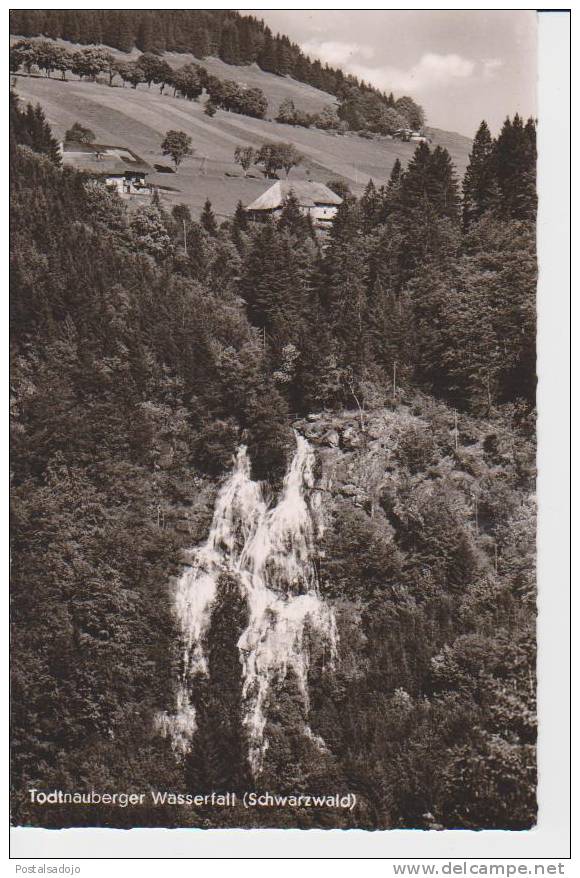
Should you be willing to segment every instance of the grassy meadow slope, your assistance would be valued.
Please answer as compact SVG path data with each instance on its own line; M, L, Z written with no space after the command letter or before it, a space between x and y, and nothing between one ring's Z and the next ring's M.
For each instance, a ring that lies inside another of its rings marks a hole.
M151 179L158 185L170 188L162 193L168 204L183 202L190 206L194 214L199 212L206 198L210 198L218 216L225 217L231 215L238 200L246 204L261 194L271 184L254 168L255 178L242 178L239 167L232 162L235 145L258 147L264 140L293 142L305 157L304 164L291 172L291 178L324 181L339 176L347 180L355 194L361 193L370 177L379 185L386 181L397 158L404 164L412 157L415 145L386 139L368 140L352 133L342 136L323 131L278 124L271 118L260 120L220 110L211 118L204 114L205 96L195 103L160 93L156 86L132 88L80 81L70 75L67 82L36 76L18 75L16 79L16 90L22 100L41 104L54 131L60 138L73 122L78 121L95 131L97 141L128 146L152 164L169 165L169 160L161 155L160 145L167 128L178 128L192 136L195 155L183 163L177 174L154 174ZM280 102L288 96L302 109L313 113L335 100L332 96L289 78L263 72L257 67L232 67L216 59L204 59L203 64L211 73L262 89L268 98L268 117L275 116ZM466 167L471 141L463 136L433 129L433 144L440 144L448 149L461 177ZM167 54L166 59L175 67L192 60L192 56Z

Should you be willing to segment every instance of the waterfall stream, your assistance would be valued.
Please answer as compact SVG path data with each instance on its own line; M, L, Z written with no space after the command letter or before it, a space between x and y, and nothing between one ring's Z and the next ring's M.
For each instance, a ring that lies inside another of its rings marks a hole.
M248 622L237 643L243 675L243 724L247 732L249 762L254 775L260 772L268 743L265 737L266 703L273 684L284 679L289 670L294 673L307 711L309 656L305 643L306 628L317 633L327 645L331 662L336 654L337 637L334 613L319 595L315 563L315 539L321 533L320 494L314 490L314 453L306 439L296 433L296 451L284 480L282 491L277 504L270 508L265 501L260 484L250 479L250 463L245 446L239 448L232 472L218 494L209 534L205 543L191 552L191 564L178 581L175 598L175 608L183 636L183 669L179 683L175 713L159 716L159 725L163 733L170 735L176 752L186 754L196 730L196 714L192 699L196 675L209 673L203 644L209 628L220 575L225 573L236 578L247 607ZM304 733L323 744L305 724Z

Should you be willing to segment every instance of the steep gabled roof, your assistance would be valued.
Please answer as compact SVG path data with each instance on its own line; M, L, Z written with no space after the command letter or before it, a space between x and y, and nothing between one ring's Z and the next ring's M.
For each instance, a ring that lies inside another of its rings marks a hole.
M62 151L63 165L73 167L78 170L96 174L120 175L128 172L147 173L153 170L150 165L131 150L123 146L107 145L91 143L87 144L74 141L67 141L63 144Z
M343 199L323 184L307 181L290 181L286 180L276 182L260 196L246 207L246 211L263 210L273 210L281 207L292 190L301 207L312 207L318 204L339 206Z

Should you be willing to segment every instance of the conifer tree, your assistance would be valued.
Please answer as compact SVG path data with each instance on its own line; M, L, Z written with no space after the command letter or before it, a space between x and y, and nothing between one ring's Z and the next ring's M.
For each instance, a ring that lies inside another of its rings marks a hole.
M204 204L203 210L201 214L200 221L201 225L208 234L213 237L217 236L218 228L217 221L213 211L211 202L209 198L207 198Z
M235 579L224 576L219 580L208 641L208 680L197 687L197 713L198 729L186 767L186 777L193 786L201 791L225 792L243 789L248 779L247 748L243 732L242 686L243 682L238 650L236 644L237 640L247 624L247 608Z
M359 206L354 198L350 197L345 197L342 202L337 208L329 234L330 243L339 247L344 242L353 240L360 232L361 227L360 212Z
M32 149L37 152L43 153L49 157L54 164L61 165L61 157L57 140L53 137L52 132L40 104L37 104L35 108L29 103L26 110L26 125L28 132L29 142Z
M459 218L459 208L460 204L458 186L452 161L447 149L437 145L431 155L429 165L429 174L428 189L429 199L433 207L439 216L444 216L456 222Z
M402 176L402 166L399 158L397 158L393 166L388 182L387 191L392 191L398 188L401 182Z
M382 186L379 192L378 223L384 223L388 217L398 206L400 189L403 175L401 161L397 158L394 164L386 187Z
M402 287L401 253L405 245L405 236L396 217L387 217L384 228L380 229L371 244L368 269L369 275L369 295L371 299L375 298L378 290L383 295L399 295Z
M275 44L270 30L267 28L265 32L263 45L258 57L258 64L261 69L268 72L277 72L277 57Z
M328 322L337 341L342 365L348 365L357 376L362 370L367 352L368 260L369 237L362 237L358 204L355 208L347 202L343 202L336 214L342 213L338 230L333 228L320 272L317 278L319 300L326 313Z
M501 200L500 204L502 215L516 219L534 219L536 209L535 174L536 155L535 130L533 122L529 122L525 127L520 116L516 114L512 120L507 118L497 139L494 151L494 163Z
M142 53L149 53L154 46L152 20L150 16L144 16L140 24L136 41L136 46Z
M240 52L238 31L236 25L231 23L222 32L221 42L219 56L221 60L228 64L236 65L240 63Z
M474 222L480 219L485 212L497 205L498 195L498 190L494 164L494 147L492 138L485 119L481 124L474 139L468 165L463 182L463 222L466 229Z
M536 124L534 118L529 118L524 127L524 133L527 139L526 158L518 201L514 216L520 219L533 221L536 217L537 207L537 190L536 186L537 168Z
M401 205L406 211L419 208L429 193L431 152L428 144L423 142L418 145L402 179L401 188Z
M248 217L241 200L240 199L237 203L232 222L232 229L239 231L247 231L248 227Z
M278 228L282 231L286 231L303 241L309 235L310 231L306 217L302 213L298 199L293 190L291 190L285 201L278 222Z
M296 246L295 238L279 230L275 224L269 222L261 229L245 259L240 281L240 294L246 303L250 320L256 326L265 329L267 341L276 362L285 344L298 342L307 302L307 288L302 248Z
M191 49L196 58L201 59L207 57L210 53L210 40L208 30L204 25L196 28L192 35L191 45Z
M380 198L374 183L370 178L360 201L360 206L362 226L364 233L368 234L374 227L377 223L379 218L380 202Z
M245 64L249 64L256 60L256 49L253 31L248 19L245 16L240 19L238 30L239 34L239 51L240 63Z
M80 18L80 13L76 10L65 10L63 13L63 21L62 38L73 43L78 43L80 40L81 31ZM109 43L109 45L116 45L113 43Z
M276 41L276 71L279 75L284 76L290 72L291 68L291 54L289 42L286 38L278 38Z

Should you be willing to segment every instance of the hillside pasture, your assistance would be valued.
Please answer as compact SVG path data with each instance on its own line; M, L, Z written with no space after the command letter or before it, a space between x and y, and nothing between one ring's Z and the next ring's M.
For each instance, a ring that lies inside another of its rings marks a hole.
M256 198L271 185L258 168L251 169L252 176L244 178L240 167L232 161L236 145L258 147L265 141L292 142L304 157L304 163L292 171L290 177L325 182L334 177L346 179L355 194L360 194L371 177L377 186L386 182L397 157L405 165L414 153L415 145L387 139L368 140L353 133L343 135L279 124L269 119L260 120L220 110L211 118L204 114L204 98L191 102L143 85L136 89L70 79L66 81L35 76L17 75L15 88L21 100L40 103L56 135L60 138L76 120L93 130L98 142L129 147L152 165L169 166L171 161L161 153L161 142L166 131L171 128L185 131L192 138L195 154L184 161L176 173L153 173L150 181L162 188L162 194L168 206L181 202L187 204L197 216L206 199L210 199L219 217L231 216L239 199L245 204ZM271 102L275 94L274 85L286 88L299 107L312 110L303 99L307 92L320 95L321 106L333 100L330 96L288 78L264 73L258 69L231 67L215 59L205 59L204 66L219 65L218 75L261 87ZM432 141L448 148L460 176L465 170L470 144L467 138L445 132L434 132ZM177 66L176 59L168 56L169 62ZM183 64L188 57L179 55Z

